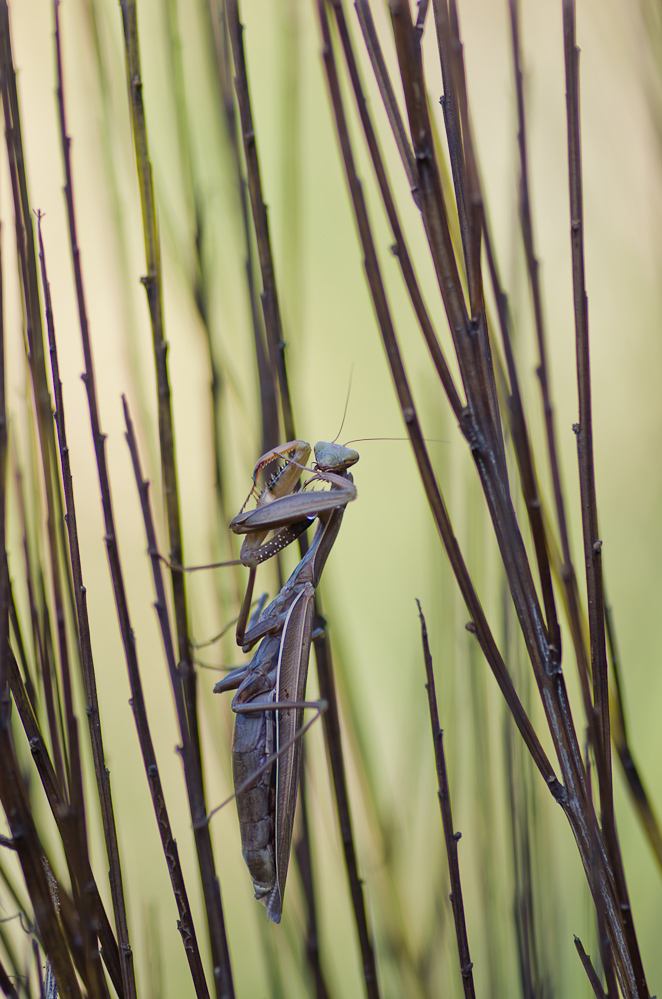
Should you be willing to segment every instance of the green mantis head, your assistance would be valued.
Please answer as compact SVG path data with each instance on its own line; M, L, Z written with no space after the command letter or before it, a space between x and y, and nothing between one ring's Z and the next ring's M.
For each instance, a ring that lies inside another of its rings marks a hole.
M356 463L359 459L359 454L354 450L338 444L321 441L315 444L314 450L317 466L320 471L340 472L347 469Z

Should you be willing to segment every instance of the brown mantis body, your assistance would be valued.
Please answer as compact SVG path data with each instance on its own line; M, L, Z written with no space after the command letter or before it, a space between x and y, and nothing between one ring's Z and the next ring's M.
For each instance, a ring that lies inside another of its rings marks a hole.
M249 588L237 629L239 641L247 652L261 639L260 646L250 662L229 674L213 688L217 693L237 689L232 705L236 717L233 744L233 774L244 857L254 882L255 897L266 906L268 918L280 922L288 866L300 768L300 742L309 654L313 630L314 596L323 568L336 539L347 503L357 496L348 467L358 461L358 454L350 449L320 443L315 447L318 477L331 482L330 492L288 494L297 482L300 470L283 480L284 471L270 483L271 498L260 503L253 512L239 515L230 525L235 532L248 534L241 553L251 567ZM295 539L317 517L319 524L311 546L274 600L246 629L242 616L250 605L256 564ZM264 542L269 530L277 531L271 542Z

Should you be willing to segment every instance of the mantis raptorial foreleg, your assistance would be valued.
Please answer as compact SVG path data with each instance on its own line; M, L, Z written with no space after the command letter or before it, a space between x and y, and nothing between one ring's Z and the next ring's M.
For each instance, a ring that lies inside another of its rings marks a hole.
M299 537L320 513L345 505L356 497L356 491L350 476L344 474L358 459L358 452L340 445L318 442L315 446L316 465L314 475L298 493L293 493L310 453L310 445L303 441L293 441L272 450L258 460L253 475L254 488L260 470L276 458L286 458L286 463L269 481L261 493L255 509L247 512L243 509L231 522L230 527L233 532L246 535L240 554L241 562L249 567L249 578L236 629L237 644L250 648L254 642L247 641L246 628L252 600L257 565L272 557ZM317 480L330 482L332 489L326 492L304 492L307 486ZM267 541L267 535L273 530L275 534Z
M251 555L265 547L266 531L280 532L302 524L301 532L315 517L320 521L310 548L274 600L241 635L245 651L263 639L251 662L228 675L213 688L217 692L238 689L231 705L237 714L233 744L233 774L242 839L242 851L253 880L256 897L266 905L268 918L280 922L290 850L300 768L300 740L309 654L312 637L315 589L339 530L346 504L357 496L348 468L358 460L358 453L347 448L321 443L315 447L317 462L315 478L332 483L330 491L281 495L261 503L251 513L239 515L231 524L232 529L251 538ZM277 702L278 710L270 710Z

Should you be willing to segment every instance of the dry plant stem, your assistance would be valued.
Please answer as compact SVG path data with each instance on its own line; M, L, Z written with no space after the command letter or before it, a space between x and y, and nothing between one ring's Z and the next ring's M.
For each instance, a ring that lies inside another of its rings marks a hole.
M393 250L400 264L407 289L415 312L436 369L456 418L460 421L463 407L424 303L399 221L379 147L363 91L341 0L333 0L332 4L356 101L369 150L395 242Z
M518 120L518 142L520 162L520 219L532 300L539 358L538 374L543 406L548 455L563 561L561 576L567 595L570 628L576 657L586 716L592 731L592 701L589 691L590 674L581 624L581 606L575 570L572 560L556 442L554 411L549 383L546 337L538 261L536 253L531 206L523 80L520 54L518 0L510 0L511 31ZM547 618L550 629L550 641L560 649L561 636L555 619L553 631L548 611Z
M316 603L314 631L322 630L323 634L313 640L315 650L320 696L328 705L323 721L334 786L341 838L361 953L366 994L369 999L379 999L380 994L374 945L367 918L363 890L363 882L359 874L355 847L341 740L340 725L334 675L331 666L329 640L324 620L319 613Z
M599 977L592 964L589 955L587 955L579 938L575 936L574 939L575 946L581 962L593 991L596 999L607 999Z
M443 744L443 734L439 721L433 666L429 645L426 623L420 604L417 600L420 621L430 715L438 783L438 795L444 833L451 888L451 897L461 975L466 999L473 999L475 992L465 917L459 866L458 849L459 833L454 833L450 795Z
M109 775L105 762L86 598L77 532L77 522L67 439L52 309L41 228L41 219L39 215L39 253L55 399L55 419L59 442L62 480L64 491L70 557L76 598L76 608L83 683L97 786L110 874L110 884L122 965L122 981L125 997L136 995L133 963L127 926L120 860ZM69 808L62 820L68 827L68 838L72 848L67 855L75 876L72 881L81 913L85 959L89 975L88 987L93 995L106 995L106 989L101 973L96 937L96 923L89 903L85 877L90 868L85 822L85 813L79 748L77 719L74 713L71 692L65 685L65 705L69 752ZM56 7L56 43L58 47L58 69L60 73L57 15ZM69 192L70 177L67 171L67 188ZM59 88L60 102L63 94Z
M490 630L455 537L432 468L407 380L389 310L361 186L355 167L342 103L326 14L322 0L317 0L323 36L323 55L340 144L363 251L367 278L398 399L431 511L472 620L472 627L531 755L555 798L562 799L564 792L518 697Z
M414 201L420 207L418 200L418 176L413 151L400 112L374 23L368 0L355 0L355 8L369 57L392 132L407 176Z
M299 789L299 815L302 831L294 846L296 856L301 876L306 904L306 959L311 970L315 987L315 999L328 999L329 994L326 984L320 960L318 929L308 825L307 781L306 776L306 742L302 741Z
M143 280L147 294L153 336L158 394L159 432L170 545L170 563L183 565L180 512L174 446L174 435L162 306L162 280L154 194L148 149L146 121L143 103L136 0L122 0L122 13L131 114L142 205L147 267L147 275ZM171 576L175 613L179 663L172 680L183 696L185 711L178 711L182 745L182 755L193 828L205 820L206 808L202 772L196 698L196 676L191 660L184 574L173 570ZM227 999L235 995L219 885L208 827L202 825L202 831L195 839L208 923L217 996Z
M588 303L585 286L579 88L579 51L576 44L575 23L575 6L573 0L563 0L563 21L565 61L572 261L579 405L579 424L576 428L588 601L588 609L595 715L600 741L595 747L600 796L602 824L608 856L613 869L619 906L638 991L643 998L649 995L634 927L616 828L613 803L608 685L601 550L602 544L599 538L593 452L588 321Z
M536 556L548 635L550 644L561 651L561 636L552 581L551 568L547 545L547 540L538 483L522 399L510 332L511 320L507 297L502 286L492 244L489 225L485 219L484 230L486 254L490 271L491 281L496 301L509 381L509 391L507 402L509 425L513 443ZM585 676L583 688L588 692Z
M6 814L32 906L42 946L51 964L61 995L73 999L83 999L72 963L69 949L53 901L42 859L44 854L37 832L18 763L15 757L10 728L4 718L0 723L0 799ZM7 655L8 645L3 654Z
M245 250L245 264L246 284L254 337L256 360L260 390L262 429L262 453L266 453L278 443L278 396L274 379L265 347L263 318L260 314L257 298L253 252L253 244L249 222L246 179L243 173L239 145L239 133L232 81L232 61L228 36L228 27L224 0L209 0L209 12L214 46L215 62L227 136L230 146L240 208Z
M444 88L451 91L443 100L444 113L451 129L447 134L452 163L458 215L461 230L470 304L470 326L466 313L463 296L458 282L459 268L454 255L436 157L420 157L427 152L428 141L425 131L432 135L425 89L406 95L411 127L411 114L417 104L416 116L424 130L413 143L421 178L425 180L422 190L429 195L422 201L424 222L430 215L430 195L437 189L444 246L431 241L438 281L443 269L446 282L451 278L451 284L440 288L448 315L454 292L464 314L464 326L453 325L451 329L454 337L468 404L491 452L491 459L506 483L507 472L485 308L481 270L482 200L468 112L464 66L455 5L452 1L448 12L440 0L433 0L433 5ZM424 86L420 37L415 28L410 29L412 76L407 75L410 85L417 77ZM463 337L463 330L471 335ZM444 290L450 293L446 299Z
M168 41L166 49L169 59L167 73L171 76L174 96L179 158L186 191L187 210L195 222L194 257L189 278L193 297L206 339L211 378L210 391L211 399L215 489L221 522L225 524L229 520L224 497L223 468L221 458L222 445L223 395L223 385L222 374L216 359L209 322L210 316L210 291L204 251L204 241L206 220L192 164L191 143L184 78L181 38L178 21L176 0L169 0L165 5L165 28Z
M267 211L263 196L256 137L254 129L248 84L243 38L243 27L240 21L238 0L226 0L226 11L235 71L235 84L241 127L249 191L262 280L262 306L271 368L277 372L278 385L286 439L292 440L296 438L285 360L285 346L270 238Z
M147 275L141 279L146 291L152 331L157 385L159 437L170 549L170 562L175 565L184 565L171 397L164 326L162 276L160 250L151 164L149 157L146 121L142 93L142 82L136 5L135 0L124 0L121 4L127 75L133 133L142 209ZM178 649L187 710L187 722L191 737L191 744L202 784L202 771L196 697L197 679L191 663L186 592L183 574L173 571L171 577L177 632Z
M66 816L68 804L50 758L32 705L25 688L13 652L9 650L9 683L11 694L25 732L29 747L50 808L60 833L68 866L72 872L75 868L77 859L69 855L77 846L68 836L63 820ZM118 996L123 996L119 954L116 941L101 899L88 859L87 866L79 883L83 885L96 909L97 931L102 948L103 958Z
M591 670L593 678L593 697L599 741L595 747L603 821L613 823L613 812L609 718L609 692L607 678L607 655L604 618L604 596L602 590L602 544L598 536L598 520L593 459L593 432L591 410L591 388L588 323L588 302L584 278L584 220L582 198L581 147L579 112L579 51L575 45L574 4L563 2L563 29L566 71L566 101L568 125L568 164L570 184L570 216L573 295L574 299L577 360L577 383L579 398L579 424L576 428L586 569L589 629L591 640Z
M606 645L602 575L601 542L598 535L597 504L594 473L588 318L588 303L585 289L579 93L578 52L575 41L574 3L563 2L564 43L566 66L566 91L571 228L571 244L576 337L577 376L579 403L579 423L576 427L586 571L594 705L600 742L595 748L604 822L611 821L606 813L613 813Z

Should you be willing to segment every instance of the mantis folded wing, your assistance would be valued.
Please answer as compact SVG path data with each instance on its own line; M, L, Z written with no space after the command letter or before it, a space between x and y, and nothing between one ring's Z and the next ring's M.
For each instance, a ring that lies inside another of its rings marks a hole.
M258 506L252 513L242 514L232 522L231 528L250 537L249 559L265 547L266 532L303 524L299 534L316 516L320 521L311 546L272 603L246 628L237 626L245 652L263 640L250 662L231 673L214 687L215 693L238 689L231 706L237 715L233 743L233 774L239 815L243 855L252 876L256 897L267 907L267 917L280 922L288 865L300 769L300 741L296 735L301 731L310 646L312 638L315 590L340 527L346 504L357 496L348 467L359 459L356 452L333 445L317 444L318 476L331 482L331 491L276 496ZM259 771L259 776L245 788L247 780ZM255 569L251 565L250 593ZM278 703L278 710L268 710Z

